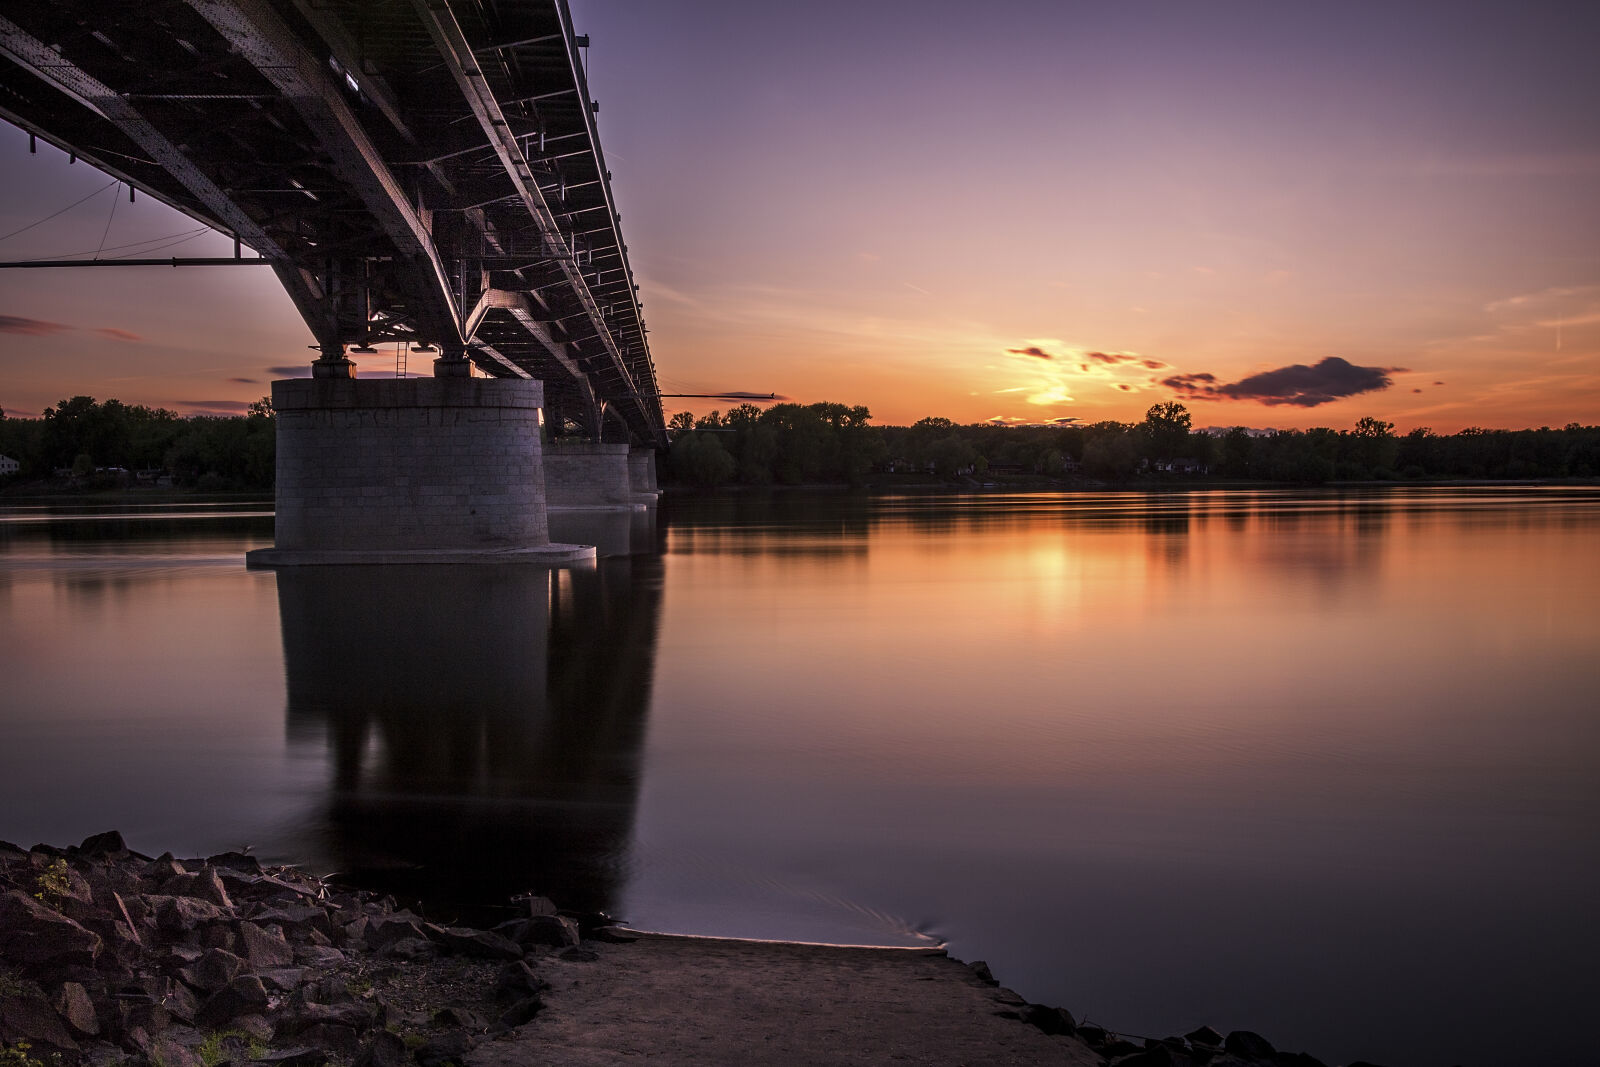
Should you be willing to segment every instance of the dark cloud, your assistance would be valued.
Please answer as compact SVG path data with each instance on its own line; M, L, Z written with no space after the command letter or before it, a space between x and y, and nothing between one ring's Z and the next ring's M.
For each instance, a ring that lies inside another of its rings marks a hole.
M1045 351L1037 346L1030 346L1026 348L1017 348L1007 349L1008 353L1049 360L1055 358L1052 354Z
M179 401L175 405L186 414L195 415L234 415L247 413L251 402L226 400L204 400L202 401Z
M1142 366L1148 369L1154 370L1167 368L1169 366L1162 361L1151 359L1145 359L1140 361Z
M1086 358L1101 363L1111 365L1133 361L1136 357L1100 352L1088 352Z
M1119 390L1126 391L1133 391L1133 387L1125 383L1119 383L1117 387Z
M1442 381L1434 381L1433 384L1435 386L1443 386L1446 384Z
M745 391L731 391L717 394L715 398L765 401L788 402L791 398L780 394L768 393L757 393Z
M18 316L0 315L0 332L20 334L28 336L45 336L70 330L72 326L48 321L32 319Z
M310 377L312 373L309 362L304 364L268 367L264 369L267 374L274 378L301 378Z
M1296 364L1252 375L1237 382L1217 385L1215 375L1207 373L1181 374L1163 379L1162 384L1191 398L1253 400L1269 406L1288 405L1310 408L1362 393L1384 390L1393 384L1389 374L1403 372L1404 368L1360 367L1338 357L1326 357L1313 366Z
M141 336L133 332L116 328L103 327L95 328L93 332L109 339L130 342L138 342L142 340Z
M261 384L257 379L241 377L228 378L227 382L243 384Z
M1068 425L1081 421L1080 417L1070 416L1060 417L1048 420L1047 425Z

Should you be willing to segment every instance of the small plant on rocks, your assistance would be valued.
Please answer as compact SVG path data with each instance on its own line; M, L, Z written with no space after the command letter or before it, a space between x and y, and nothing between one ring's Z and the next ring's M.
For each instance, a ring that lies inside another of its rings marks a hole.
M62 898L68 894L71 888L68 863L63 859L57 858L36 877L37 892L33 895L38 900L53 907L58 906Z
M31 1045L27 1042L18 1041L15 1045L0 1047L0 1067L59 1067L61 1060L60 1054L53 1054L43 1059L31 1055Z

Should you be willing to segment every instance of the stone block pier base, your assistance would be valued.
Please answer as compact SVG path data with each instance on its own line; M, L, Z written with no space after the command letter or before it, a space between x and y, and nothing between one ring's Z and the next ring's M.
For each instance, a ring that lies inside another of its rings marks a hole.
M544 454L545 481L548 505L551 509L566 510L573 509L628 510L647 506L655 501L653 453L647 449L632 449L626 444L563 440L559 439L548 444ZM643 452L650 457L648 472L650 493L636 492L632 476L634 467L638 464L644 477L643 460L633 460L633 451Z
M465 378L375 379L312 379L275 381L271 390L277 423L276 546L247 554L250 565L277 566L324 564L510 562L561 564L594 557L594 547L549 542L540 432L543 387L539 381Z

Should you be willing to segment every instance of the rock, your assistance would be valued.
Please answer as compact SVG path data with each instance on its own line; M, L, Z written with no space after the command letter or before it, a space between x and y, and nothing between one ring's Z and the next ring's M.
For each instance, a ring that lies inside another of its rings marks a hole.
M349 1062L360 1050L361 1042L357 1031L349 1027L328 1023L318 1023L301 1030L298 1036L299 1043L324 1049L345 1062Z
M1269 1042L1258 1034L1248 1031L1232 1031L1224 1039L1224 1049L1229 1053L1247 1061L1267 1061L1275 1055L1276 1050Z
M112 830L88 837L77 848L78 853L89 858L115 860L127 858L129 852L119 831Z
M369 918L365 931L365 939L372 948L382 948L398 940L426 939L422 923L413 917L382 916L377 918Z
M558 914L558 910L554 902L544 896L530 895L524 898L527 905L527 916L531 918L546 916L554 916Z
M1150 1047L1113 1061L1117 1067L1189 1067L1192 1062L1186 1054L1177 1052L1168 1045L1158 1043Z
M147 1056L151 1064L159 1064L165 1067L204 1067L203 1062L194 1048L188 1047L166 1034L151 1039L147 1052Z
M305 973L303 968L295 967L291 968L278 968L259 972L259 976L263 982L264 986L270 991L287 993L292 992L302 983Z
M74 1053L80 1050L54 1009L42 998L27 996L0 996L0 1044L14 1045L19 1042L27 1042L36 1049L48 1053Z
M1276 1053L1273 1062L1276 1067L1327 1067L1322 1061L1307 1053L1301 1052L1290 1053L1281 1051Z
M183 864L176 860L171 853L167 852L145 865L141 872L141 876L157 884L162 884L174 877L188 872Z
M985 961L980 960L972 962L967 965L970 971L982 982L989 985L999 985L998 981Z
M369 922L368 918L364 915L359 915L343 926L342 930L346 939L354 941L364 941Z
M432 940L446 953L484 959L520 960L523 954L521 946L499 934L489 931L452 927L444 927L428 924L426 930Z
M213 949L205 951L193 964L180 970L179 975L182 980L195 989L209 993L221 988L247 969L248 965L244 959L224 949Z
M205 862L208 866L228 869L258 876L263 873L262 865L255 857L236 851L231 851L208 857Z
M431 1019L431 1024L439 1028L460 1029L470 1032L482 1031L487 1025L486 1020L475 1012L458 1006L447 1006L434 1012Z
M188 1024L192 1024L198 1011L198 999L184 984L169 981L169 987L162 996L160 1002L172 1016Z
M563 916L538 916L528 920L527 928L521 940L522 944L552 946L557 948L574 947L580 943L579 927L575 921Z
M415 1058L420 1067L445 1067L450 1064L457 1065L462 1064L465 1056L476 1044L475 1040L464 1031L456 1030L439 1035L429 1040L415 1052Z
M163 1005L151 998L138 998L128 994L121 994L115 1002L118 1027L123 1034L131 1034L136 1031L145 1035L147 1040L161 1034L171 1023L171 1015Z
M269 1002L263 983L255 975L240 975L209 997L201 1006L194 1021L197 1026L208 1029L220 1029L239 1016L250 1014L260 1014L267 1010Z
M570 948L560 953L559 959L571 962L596 962L600 958L598 953L591 950L580 948Z
M1022 1014L1023 1019L1047 1034L1060 1034L1071 1035L1077 1032L1076 1021L1066 1009L1038 1004L1027 1005Z
M270 1040L273 1032L273 1025L264 1015L252 1013L237 1017L232 1021L230 1029L237 1030L245 1034L249 1038L264 1044Z
M375 1020L376 1008L367 1001L351 1000L345 1003L333 1005L308 1002L298 1005L293 1012L281 1020L275 1030L276 1039L281 1040L294 1037L310 1027L324 1025L335 1025L358 1031L370 1028Z
M102 938L21 891L9 891L0 896L0 957L14 964L91 965L102 950Z
M386 1030L380 1030L373 1033L354 1061L353 1067L404 1067L410 1061L410 1050L406 1048L404 1041L398 1035Z
M1209 1026L1203 1026L1184 1035L1185 1039L1192 1045L1213 1048L1222 1048L1225 1039L1222 1034Z
M294 951L282 936L268 931L250 921L240 920L237 925L240 953L246 959L253 970L258 970L289 966L296 963Z
M177 874L161 886L161 893L177 897L189 897L207 901L229 911L233 910L234 904L222 883L215 868L206 867L195 873Z
M1077 1036L1093 1047L1097 1047L1103 1044L1108 1036L1107 1031L1097 1026L1088 1025L1078 1027Z
M324 1067L329 1061L328 1055L324 1050L310 1047L302 1047L270 1052L258 1059L250 1061L252 1065L266 1065L266 1067Z
M639 941L638 935L619 927L613 926L602 926L592 931L589 939L607 943L625 944Z
M176 938L198 937L203 927L230 919L229 913L214 903L193 897L152 894L145 899L154 904L158 928L169 937Z
M304 966L333 966L346 961L347 957L345 953L335 948L316 945L297 946L293 951L295 963Z
M512 1028L524 1025L533 1020L543 1006L542 999L535 994L517 1001L501 1014L498 1021L501 1026Z
M77 982L64 982L54 1001L55 1011L75 1033L81 1036L95 1036L101 1031L93 1003L84 986Z
M520 960L502 967L496 976L495 995L503 999L519 999L528 995L540 992L548 988L548 983L541 979L527 963Z

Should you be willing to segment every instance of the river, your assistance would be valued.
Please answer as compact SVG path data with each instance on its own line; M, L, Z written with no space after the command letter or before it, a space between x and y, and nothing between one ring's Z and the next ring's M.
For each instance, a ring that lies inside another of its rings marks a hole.
M1592 1064L1600 849L1600 490L1584 487L1395 488L1386 490L883 496L839 492L673 498L653 513L552 515L553 537L600 545L601 559L569 570L505 567L245 569L243 552L271 543L271 504L0 507L0 839L68 843L115 826L135 849L196 854L248 846L264 858L350 874L425 898L435 913L483 912L530 888L655 930L882 945L944 941L1025 995L1134 1035L1244 1028L1335 1063L1361 1058L1394 1065Z

